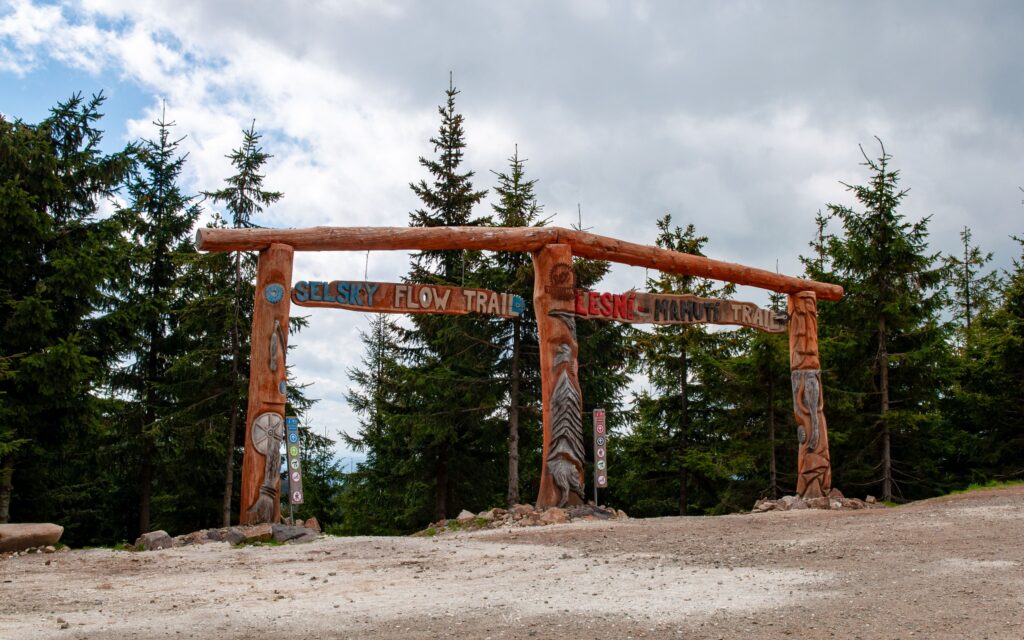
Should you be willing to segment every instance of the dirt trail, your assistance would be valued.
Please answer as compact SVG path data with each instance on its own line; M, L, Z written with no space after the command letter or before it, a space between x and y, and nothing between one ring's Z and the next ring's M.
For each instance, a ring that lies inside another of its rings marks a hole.
M0 559L0 639L97 638L403 638L685 638L1024 638L1024 486L923 501L899 508L844 512L809 510L707 518L674 518L586 523L536 528L486 531L429 538L325 538L304 546L232 548L222 543L145 553L93 550Z

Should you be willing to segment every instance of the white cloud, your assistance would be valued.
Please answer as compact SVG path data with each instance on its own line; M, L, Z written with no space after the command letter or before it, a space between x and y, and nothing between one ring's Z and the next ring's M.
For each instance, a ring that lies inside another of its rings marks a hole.
M232 169L224 156L240 144L240 132L254 119L273 158L267 169L267 187L284 191L286 198L258 221L268 226L405 225L416 201L406 184L425 176L416 157L428 154L449 69L463 92L458 103L467 120L467 167L477 170L477 187L490 187L517 142L549 215L562 227L576 222L579 202L585 227L641 243L652 240L655 219L665 213L709 236L709 255L793 273L813 233L813 214L828 202L850 202L840 181L864 180L857 143L874 152L873 134L884 138L911 192L904 210L912 219L931 213L934 248L951 250L964 223L975 227L975 238L1006 263L1015 252L1006 235L1021 232L1018 184L1023 183L1021 92L1010 77L1023 53L1021 12L950 7L922 12L916 5L813 6L802 3L703 5L676 3L420 3L367 0L312 3L88 0L57 6L14 0L0 14L0 73L30 75L50 59L90 75L130 82L153 96L150 107L127 125L130 136L149 136L162 99L186 140L188 182L193 190L217 188ZM347 384L344 372L362 353L353 330L366 322L358 313L318 312L290 358L300 378L317 382L311 393L324 397L316 422L351 429L357 424L338 399ZM301 254L296 262L296 278L359 277L365 254ZM369 278L390 280L407 270L404 252L372 254ZM621 266L609 277L609 290L642 285L643 270Z

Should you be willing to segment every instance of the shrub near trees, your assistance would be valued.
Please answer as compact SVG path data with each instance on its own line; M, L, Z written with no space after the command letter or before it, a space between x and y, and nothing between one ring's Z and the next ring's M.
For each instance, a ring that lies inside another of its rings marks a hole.
M202 202L177 184L186 160L165 116L154 123L156 136L112 153L100 152L102 97L73 96L37 125L0 119L0 229L10 241L0 263L0 520L62 522L70 544L112 543L153 527L177 533L232 522L237 512L237 461L241 454L255 266L251 255L198 254L188 242L203 206L212 208L212 226L248 226L282 194L263 188L266 155L254 126L243 132L242 145L230 155L236 173ZM829 205L807 224L813 255L804 259L807 276L844 285L844 299L820 305L820 342L835 485L851 494L872 493L895 501L933 495L971 483L1024 478L1024 250L1006 273L987 270L990 257L964 228L956 255L940 256L929 249L928 217L912 217L892 157L882 146L877 157L864 153L865 181L848 184L856 206ZM346 399L360 417L360 428L345 441L367 455L352 474L340 474L332 441L304 427L305 504L297 512L341 533L407 533L459 512L530 500L536 495L541 461L541 417L536 319L532 316L533 265L527 254L427 250L415 255L406 282L480 287L519 294L528 304L521 318L374 315L363 338L365 354ZM786 336L697 326L656 328L581 319L577 325L585 423L596 406L606 409L611 430L610 486L601 499L636 515L712 514L747 509L756 498L793 491L796 450ZM542 204L517 148L496 178L489 212L466 159L465 121L454 105L459 91L448 86L431 155L420 160L428 176L411 185L423 206L409 215L411 225L542 226ZM692 225L677 228L666 215L651 232L653 244L699 255L707 242ZM728 296L731 288L695 278L653 273L645 286L656 291ZM576 258L573 265L578 288L599 290L610 264ZM299 381L289 378L289 413L302 413L310 404ZM631 372L646 381L646 391L624 398ZM771 307L783 310L784 296L772 296Z

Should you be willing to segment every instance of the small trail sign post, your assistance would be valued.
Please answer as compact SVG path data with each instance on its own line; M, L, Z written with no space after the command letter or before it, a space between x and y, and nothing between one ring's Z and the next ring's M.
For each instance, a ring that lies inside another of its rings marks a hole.
M286 421L286 428L285 443L287 455L287 464L289 503L289 513L292 523L294 523L294 506L304 502L304 496L302 484L302 473L300 457L299 420L296 416L287 416Z
M595 408L593 412L594 446L594 504L598 505L598 489L603 489L608 487L607 470L607 451L608 437L604 409Z

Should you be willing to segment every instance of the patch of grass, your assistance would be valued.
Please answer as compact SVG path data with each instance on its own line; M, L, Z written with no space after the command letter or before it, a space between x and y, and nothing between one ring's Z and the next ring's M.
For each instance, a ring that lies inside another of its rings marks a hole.
M133 544L129 544L129 543L125 541L121 541L112 546L110 550L117 551L141 551L141 548Z
M446 526L447 530L452 531L458 531L463 529L463 525L456 520L449 520Z
M235 545L231 548L256 547L277 547L284 546L284 543L271 538L270 540L265 541L243 542L237 545Z
M1007 487L1024 485L1024 480L1000 481L991 480L985 483L973 483L962 489L952 491L947 495L958 495L973 491L1000 488L1007 488Z
M480 528L486 527L490 521L484 518L478 516L474 519L473 523L475 527Z

